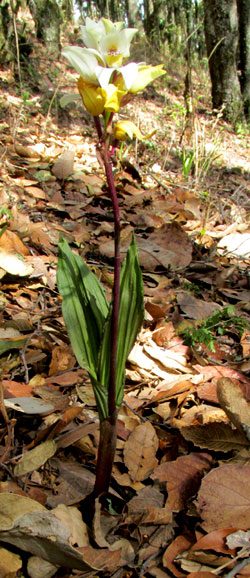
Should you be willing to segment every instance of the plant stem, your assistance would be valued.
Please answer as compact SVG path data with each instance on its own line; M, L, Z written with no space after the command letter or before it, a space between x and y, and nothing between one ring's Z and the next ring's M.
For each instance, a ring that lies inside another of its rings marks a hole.
M100 145L102 158L104 164L107 181L112 203L114 218L114 274L112 320L111 327L110 375L108 396L109 416L100 423L100 441L98 450L98 454L96 478L94 493L97 496L104 492L108 492L116 446L116 421L117 417L116 402L116 377L119 311L120 285L120 268L121 264L120 253L120 217L118 200L114 180L112 160L110 155L108 139L104 139L99 117L94 117ZM112 115L109 120L107 127L112 123Z
M107 179L112 202L114 217L114 275L113 298L112 320L111 337L110 377L109 388L109 415L112 416L116 409L116 362L117 352L118 332L119 310L119 300L120 278L120 222L119 207L112 169L112 162L108 150L106 150L104 154L104 162Z
M101 494L108 492L111 477L114 458L116 447L116 428L117 410L114 414L100 422L100 438L98 450L98 454L96 472L96 476L94 490L94 497L97 498Z

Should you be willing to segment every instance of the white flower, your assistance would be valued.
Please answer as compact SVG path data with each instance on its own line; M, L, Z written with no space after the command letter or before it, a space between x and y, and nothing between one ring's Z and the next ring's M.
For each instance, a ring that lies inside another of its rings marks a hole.
M68 46L62 50L62 55L66 57L69 62L82 78L86 81L98 85L99 83L98 79L95 72L99 64L96 57L89 49L76 46Z
M85 45L103 64L112 67L121 65L124 58L128 57L130 53L130 44L133 37L136 33L138 29L128 28L124 28L124 23L120 22L114 23L107 19L101 19L97 23L86 17L86 26L81 26L82 38Z

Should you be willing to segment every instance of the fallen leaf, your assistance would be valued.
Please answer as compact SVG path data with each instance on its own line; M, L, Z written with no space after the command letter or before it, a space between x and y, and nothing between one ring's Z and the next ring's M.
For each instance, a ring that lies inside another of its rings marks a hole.
M148 476L157 465L158 461L156 458L156 452L158 448L158 439L154 428L150 422L146 422L134 428L135 429L130 435L124 446L124 462L129 472L129 474L133 482L137 481L141 481L147 478Z
M250 384L250 380L247 376L240 372L228 366L218 366L214 365L202 366L197 364L192 367L204 377L204 381L208 381L214 377L218 379L222 377L227 377L231 379L237 379L241 382Z
M57 571L57 567L46 560L44 560L41 558L37 556L30 556L27 562L27 571L29 578L51 578L55 575Z
M186 575L178 569L174 562L177 556L183 552L189 549L192 544L191 540L186 536L180 535L171 543L165 551L162 558L163 566L169 570L178 578L184 578Z
M33 186L29 186L25 188L25 190L28 194L36 199L42 199L47 200L48 196L47 195L41 188Z
M137 238L137 242L139 254L139 260L142 267L147 271L155 270L158 267L170 268L174 270L186 267L191 262L192 254L192 244L186 233L176 224L172 223L171 225L164 225L155 232L148 236L146 245L144 239ZM113 242L109 241L99 247L101 254L112 258L114 251ZM121 244L121 254L126 255L130 240L126 240L126 242Z
M164 496L157 487L145 487L138 491L136 496L134 496L127 505L128 514L126 517L126 523L129 524L138 523L138 519L140 520L140 524L150 524L157 525L162 524L164 525L172 523L172 511L166 506L164 506Z
M205 572L200 571L202 572L190 572L190 574L189 575L188 573L186 578L214 578L214 573L212 572Z
M231 421L238 429L244 435L244 430L242 424L245 426L250 427L250 404L248 400L244 395L240 385L236 382L228 378L220 378L217 383L217 393L220 404ZM249 394L250 392L250 386L249 388Z
M29 249L27 248L18 236L17 234L12 231L7 229L0 237L0 248L1 248L8 252L14 253L18 253L19 255L28 256L30 253Z
M166 482L168 496L166 504L173 512L178 512L185 507L188 499L195 494L199 488L201 479L205 472L210 469L212 459L208 454L190 453L189 455L180 457L173 461L164 463L158 466L150 477L154 480L158 480L161 482Z
M220 528L222 529L215 530L199 538L191 548L190 551L211 550L227 555L229 554L233 556L236 556L235 546L229 546L228 541L229 538L235 534L232 528L228 529Z
M30 146L26 146L18 143L14 143L16 144L14 145L16 153L21 157L28 158L40 158L40 156L38 152L33 148Z
M93 491L95 479L95 474L72 460L65 460L54 458L51 461L52 466L58 470L59 474L57 489L56 495L53 493L47 497L47 503L49 507L53 508L61 503L68 505L74 504L81 501Z
M0 541L9 543L25 551L44 558L53 564L77 569L85 571L96 567L90 565L83 558L79 551L71 547L68 541L70 530L51 513L44 508L41 504L29 498L15 494L2 493L0 496Z
M224 411L220 408L215 407L204 404L201 404L196 406L192 406L191 408L184 411L183 412L180 418L173 418L172 424L179 429L186 427L192 426L196 426L199 424L204 425L209 423L222 422L228 422L228 419Z
M83 522L82 517L80 512L77 508L73 506L69 507L62 503L52 510L53 515L70 529L69 543L73 546L77 547L81 547L89 544L89 539L87 525Z
M5 406L20 412L32 415L43 415L49 413L54 410L54 406L50 405L39 399L33 397L25 396L23 397L12 397L4 400Z
M31 264L25 261L25 257L22 257L5 250L5 249L0 248L0 268L4 270L8 273L14 276L28 276L32 274L33 268Z
M42 465L56 453L57 449L57 443L53 440L48 440L43 443L27 452L22 456L14 468L14 476L22 476L41 467Z
M198 299L193 296L190 292L186 291L182 291L177 293L177 297L176 298L178 303L185 314L192 319L201 320L205 319L211 315L214 311L222 308L218 304L214 302L204 301L204 299Z
M249 549L250 547L250 530L246 531L238 530L234 532L229 534L226 539L227 546L232 549L233 548L238 548Z
M196 446L216 451L227 452L235 450L239 451L243 448L248 446L249 444L245 436L238 431L233 430L230 424L213 422L202 425L193 425L190 427L182 427L180 431L185 439L192 442Z
M249 495L250 479L250 465L226 464L214 469L203 478L198 495L198 510L203 521L202 526L207 532L222 528L239 528L244 530L249 528L250 510L250 499Z
M0 547L0 577L3 578L15 578L16 574L22 567L22 562L21 557L17 554L10 551L2 547Z
M65 371L74 367L76 362L75 357L71 348L66 344L65 344L54 347L52 353L52 357L49 368L49 377L54 374L58 374L61 372Z
M225 250L233 255L245 258L245 259L250 258L250 233L241 233L235 232L237 233L232 233L221 239L218 244L217 247L220 251Z
M211 382L207 382L207 383L202 384L197 387L197 392L199 399L212 403L219 406L219 402L217 394L217 388L215 383Z
M74 151L68 150L67 150L60 156L54 164L52 168L52 172L58 179L62 179L63 180L69 177L73 172L74 158L75 154Z

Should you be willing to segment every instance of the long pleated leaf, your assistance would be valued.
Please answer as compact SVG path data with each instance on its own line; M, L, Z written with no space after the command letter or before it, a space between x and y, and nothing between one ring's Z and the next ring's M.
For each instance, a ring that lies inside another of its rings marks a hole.
M142 325L144 318L144 294L142 274L139 262L137 246L134 235L126 257L123 264L121 273L120 292L119 327L118 338L117 361L116 388L116 404L119 408L123 398L125 377L125 367L127 358L135 342Z
M102 337L103 330L108 313L109 307L102 285L97 278L79 256L74 254L65 240L61 239L59 243L59 255L57 273L57 278L58 288L63 300L62 309L65 322L72 346L77 359L80 366L86 369L95 381L97 378L97 371L98 353Z
M122 401L124 388L125 374L125 366L128 355L133 346L144 319L144 310L143 287L142 276L138 256L136 241L135 242L134 236L121 269L120 290L119 324L118 333L117 361L116 374L116 404L118 408ZM110 372L111 325L111 316L110 314L105 326L100 352L98 370L98 375L99 381L102 385L104 390L108 391Z

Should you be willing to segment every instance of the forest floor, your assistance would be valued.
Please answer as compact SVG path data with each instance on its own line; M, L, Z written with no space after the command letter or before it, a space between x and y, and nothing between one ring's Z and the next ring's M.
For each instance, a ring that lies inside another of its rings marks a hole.
M93 489L98 442L98 417L88 374L78 366L67 337L56 282L56 273L59 235L63 235L77 253L83 257L102 282L110 299L112 282L113 229L111 205L104 174L95 154L95 133L91 118L82 108L61 109L58 98L74 88L74 76L62 61L49 60L44 52L38 61L30 61L29 82L23 81L23 93L9 68L3 71L0 86L0 152L2 164L0 179L0 278L0 366L1 370L0 475L0 576L42 578L99 575L122 577L186 578L250 577L250 466L249 461L250 335L249 278L250 244L249 214L250 134L244 125L235 130L211 111L207 73L201 69L193 73L193 116L186 122L183 75L167 65L167 74L121 111L137 123L144 135L157 129L152 139L125 146L117 163L115 176L121 212L123 255L135 230L144 282L146 319L127 363L125 398L118 415L118 441L109 498L103 504L97 503L91 538L88 531L84 501Z

